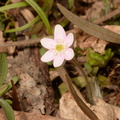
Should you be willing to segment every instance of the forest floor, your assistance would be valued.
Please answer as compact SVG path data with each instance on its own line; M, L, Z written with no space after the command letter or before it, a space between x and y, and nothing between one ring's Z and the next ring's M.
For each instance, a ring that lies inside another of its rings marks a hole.
M18 77L17 83L13 84L11 89L2 96L2 98L12 100L12 107L14 111L16 120L90 120L82 111L78 106L75 101L71 94L67 90L61 79L57 70L53 67L52 63L43 63L40 59L44 52L43 48L40 44L40 40L45 37L51 36L48 30L45 25L44 20L39 19L36 23L29 25L29 28L20 28L31 22L38 14L32 6L28 5L21 7L16 7L12 9L1 10L1 8L11 4L28 1L26 0L1 0L0 3L0 53L5 53L8 65L8 71L4 83L5 84L12 80L14 76ZM120 1L118 0L55 0L51 2L48 0L44 1L44 0L41 1L37 0L37 4L42 8L46 15L53 31L56 24L61 24L64 28L67 34L71 32L75 34L75 40L73 46L72 46L75 52L75 57L77 61L82 67L87 77L91 81L95 76L95 78L99 87L94 89L97 90L100 88L100 97L93 96L96 103L95 105L91 105L86 98L86 84L83 78L79 73L72 62L73 61L67 61L65 64L65 68L69 74L73 81L73 82L78 88L83 100L90 109L98 116L100 120L120 120L120 70L120 48L118 43L112 43L108 41L105 41L88 34L80 29L63 16L63 15L57 7L57 3L61 4L70 11L75 14L81 18L91 22L116 33L120 35ZM85 65L89 63L89 59L95 60L97 62L93 65L86 67ZM0 116L0 120L5 120L5 116L1 108ZM91 54L98 57L89 58ZM106 56L108 60L101 59ZM109 53L105 52L109 49ZM12 29L14 31L8 31Z

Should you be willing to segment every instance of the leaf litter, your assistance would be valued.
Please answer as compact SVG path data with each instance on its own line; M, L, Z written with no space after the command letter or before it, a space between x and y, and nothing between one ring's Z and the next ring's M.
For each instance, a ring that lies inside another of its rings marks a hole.
M9 68L9 72L7 78L8 81L10 81L12 76L17 75L18 75L19 79L20 79L18 84L17 85L17 92L19 97L19 101L21 105L21 110L26 112L16 112L15 110L16 119L20 120L23 119L28 119L33 120L31 119L40 120L62 120L66 119L71 120L81 120L79 119L89 120L83 113L76 104L72 97L69 93L64 94L60 100L60 102L59 107L60 105L59 112L55 115L58 115L58 117L42 116L42 114L46 114L46 107L48 107L49 111L47 114L50 115L51 111L57 108L52 109L53 99L55 98L49 98L54 96L52 92L47 92L51 89L46 88L46 80L44 75L42 71L41 72L37 65L36 67L36 62L33 56L31 55L33 54L29 48L23 50L18 52L16 56L9 55L8 58ZM74 46L78 46L83 49L87 49L88 47L92 47L95 51L103 55L106 47L109 43L104 41L100 39L98 39L83 32L78 31L76 38L77 38L77 41ZM100 119L101 120L107 120L105 119L111 120L115 120L120 119L120 112L119 108L112 105L106 103L102 100L100 99L96 99L96 105L94 106L90 106L87 102L86 104L97 114ZM119 26L115 25L106 25L108 26L103 26L106 28L119 34L120 34ZM118 66L113 69L111 74L109 76L114 82L114 76L117 77L115 70L117 70ZM5 42L1 30L1 42ZM0 114L0 119L3 120L4 118L3 114ZM95 4L97 0L90 0L89 3L95 2ZM11 53L11 54L16 51L13 50L13 52L7 52L10 50L5 50L5 52ZM118 95L114 94L113 96L108 95L112 98ZM112 101L110 98L108 102L108 98L107 97L107 100L108 103ZM89 13L87 17L91 17ZM47 102L47 106L45 106L45 102ZM116 97L113 101L116 101ZM11 94L8 95L11 97ZM89 1L85 1L83 2L87 2ZM99 13L95 14L98 15ZM50 94L50 95L47 94L51 93ZM97 17L99 16L94 16ZM49 73L44 73L47 74ZM64 118L59 118L62 117Z

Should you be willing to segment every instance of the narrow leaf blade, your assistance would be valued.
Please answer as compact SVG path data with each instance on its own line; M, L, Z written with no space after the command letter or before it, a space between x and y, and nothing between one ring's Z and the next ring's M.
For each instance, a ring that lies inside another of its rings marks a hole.
M85 32L91 35L104 40L109 42L116 43L120 44L120 35L113 32L100 26L95 24L83 19L72 13L62 6L63 5L57 4L59 9L65 17L79 28Z
M32 6L41 18L42 20L49 32L51 31L51 29L49 21L47 17L39 5L33 0L25 0L26 2Z

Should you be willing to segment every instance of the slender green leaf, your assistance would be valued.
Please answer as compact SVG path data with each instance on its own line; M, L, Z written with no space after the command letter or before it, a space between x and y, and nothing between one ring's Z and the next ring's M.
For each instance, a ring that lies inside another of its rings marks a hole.
M17 8L29 6L29 4L24 1L25 2L19 2L11 4L7 4L11 1L9 0L8 0L5 5L5 6L0 7L0 12L4 12L6 10ZM39 0L35 0L33 1L37 1Z
M0 96L1 96L7 92L8 90L12 88L12 86L11 81L9 82L8 83L1 86L0 89ZM12 79L14 83L15 84L16 84L18 80L18 76L14 76Z
M18 3L11 4L1 7L0 8L0 12L4 12L6 10L17 8L21 7L25 7L29 5L28 3L24 2L20 2Z
M6 100L0 99L0 104L2 107L4 111L5 115L7 119L8 120L15 120L13 108L12 110L11 106L7 103L9 102L4 101Z
M38 15L36 18L27 24L21 27L14 29L10 29L5 31L5 33L9 33L14 32L21 31L28 28L32 25L35 24L39 19L40 21L40 17Z
M9 105L10 104L11 105L13 103L12 100L8 99L5 99L6 103L7 101Z
M0 87L2 85L5 80L5 79L7 75L8 69L8 65L6 57L6 54L2 53L0 53Z
M111 31L100 26L90 22L86 20L81 18L74 14L69 11L61 5L60 4L56 4L58 5L58 7L65 17L79 28L85 32L91 35L101 39L105 40L109 42L116 43L120 44L120 35Z
M41 18L42 20L49 32L51 31L50 23L49 22L46 15L45 14L38 4L33 0L25 0L26 2L32 6Z
M16 84L18 81L18 76L14 76L12 79L14 84ZM4 92L7 92L10 88L11 90L12 86L11 81L7 84L8 86L7 91Z
M51 9L53 5L54 1L55 0L43 0L44 2L44 6L43 4L42 10L46 13L50 12Z

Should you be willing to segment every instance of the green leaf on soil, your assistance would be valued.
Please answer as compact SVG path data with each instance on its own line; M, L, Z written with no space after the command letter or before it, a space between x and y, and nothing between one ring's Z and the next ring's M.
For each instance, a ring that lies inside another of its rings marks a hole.
M8 65L6 57L6 54L2 53L0 53L0 85L1 87L4 82L7 75L8 69Z
M3 110L4 110L5 115L7 119L8 120L15 120L14 113L13 109L12 108L8 103L9 102L4 101L6 100L0 99L0 105L1 105Z
M109 81L107 77L101 75L97 77L97 80L99 84L100 85L105 87L109 85Z

